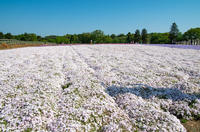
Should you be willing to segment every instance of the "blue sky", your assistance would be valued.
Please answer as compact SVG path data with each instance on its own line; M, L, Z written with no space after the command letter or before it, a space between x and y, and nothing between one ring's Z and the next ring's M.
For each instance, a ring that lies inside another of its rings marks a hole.
M168 32L172 22L176 22L181 32L184 32L190 28L195 27L200 27L200 0L0 0L0 32L10 32L13 34L18 34L26 32L31 33L36 33L43 36L55 34L56 35L63 35L68 33L72 34L75 33L90 32L94 30L99 29L103 30L106 34L110 34L115 33L115 34L133 32L138 29L146 28L150 32Z

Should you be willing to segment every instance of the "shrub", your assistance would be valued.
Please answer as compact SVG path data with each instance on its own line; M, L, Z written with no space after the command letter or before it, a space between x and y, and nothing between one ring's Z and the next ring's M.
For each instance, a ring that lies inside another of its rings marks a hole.
M72 85L72 83L68 83L62 86L62 88L63 90L67 88Z

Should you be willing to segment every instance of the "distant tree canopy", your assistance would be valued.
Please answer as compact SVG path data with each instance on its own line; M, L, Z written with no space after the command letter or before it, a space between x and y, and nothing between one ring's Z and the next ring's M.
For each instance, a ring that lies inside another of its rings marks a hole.
M99 30L96 30L92 32L91 35L91 40L95 43L103 43L104 41L104 36L105 36L103 31Z
M144 43L145 45L148 41L148 34L146 29L143 29L141 35L143 45Z
M170 42L173 44L176 43L178 37L179 31L178 27L176 23L173 23L170 30L169 35Z
M183 39L189 41L187 40L193 41L199 39L200 41L200 28L193 28L191 29L190 29L186 32L183 34Z
M90 43L91 41L91 33L81 33L83 34L79 34L78 37L80 41L80 43Z
M1 31L0 34L0 39L4 39L4 35Z
M166 44L170 43L169 34L170 33L151 33L150 36L150 43L153 44Z
M18 35L15 37L16 39L24 41L37 41L37 35L32 33L28 34L29 33L23 33L25 34Z
M61 44L66 44L85 43L89 44L91 43L95 44L102 43L140 43L145 44L149 43L154 44L170 44L175 43L181 41L192 41L199 40L200 38L200 28L194 28L190 29L183 34L180 32L176 23L173 23L169 32L167 33L149 33L148 34L147 29L143 28L141 32L138 28L134 33L129 32L126 34L115 34L107 35L101 30L96 30L92 32L90 32L79 34L68 34L61 36L54 35L44 36L46 37L39 36L33 33L26 33L18 35L13 35L10 33L3 34L5 33L0 32L0 39L15 39L23 41L38 41L54 43Z
M133 40L133 35L129 32L127 35L127 43L131 43Z
M140 30L138 28L135 32L134 39L135 44L136 43L140 43L141 41L141 37Z
M13 37L11 33L6 33L4 36L5 39L12 39Z

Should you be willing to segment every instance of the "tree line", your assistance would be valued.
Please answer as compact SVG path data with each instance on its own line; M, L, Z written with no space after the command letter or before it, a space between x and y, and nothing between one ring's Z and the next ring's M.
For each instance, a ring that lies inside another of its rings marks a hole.
M3 34L5 33L0 32L0 39L15 39L23 41L38 41L54 43L60 44L64 44L85 43L129 43L156 44L175 44L176 42L183 41L189 41L200 40L200 28L192 28L187 31L184 33L180 32L176 23L173 23L171 27L169 32L163 33L148 33L147 29L143 28L141 32L138 28L134 33L129 32L126 34L117 34L119 35L114 34L108 35L104 34L104 32L100 30L96 30L92 32L85 33L79 34L67 34L62 36L52 35L43 37L35 34L33 33L26 33L18 35L13 35L10 33Z

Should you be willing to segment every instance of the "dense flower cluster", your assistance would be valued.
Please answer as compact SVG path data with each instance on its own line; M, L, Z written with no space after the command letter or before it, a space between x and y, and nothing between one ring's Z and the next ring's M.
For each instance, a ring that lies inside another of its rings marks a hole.
M159 46L172 48L176 48L187 49L191 49L200 50L200 45L185 45L179 44L181 45L173 44L149 44L152 46Z
M190 120L200 118L200 97L198 93L200 92L200 51L196 50L175 49L171 48L151 46L131 45L102 45L88 46L81 45L77 46L39 47L17 49L0 51L0 131L12 131L16 130L23 131L96 131L136 131L186 131L180 121L183 119Z

